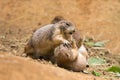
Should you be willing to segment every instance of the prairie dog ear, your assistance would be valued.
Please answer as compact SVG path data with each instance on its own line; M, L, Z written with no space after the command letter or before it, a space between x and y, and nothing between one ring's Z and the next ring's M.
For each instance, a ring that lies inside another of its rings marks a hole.
M59 26L61 27L59 27L62 32L66 30L66 27L62 25Z

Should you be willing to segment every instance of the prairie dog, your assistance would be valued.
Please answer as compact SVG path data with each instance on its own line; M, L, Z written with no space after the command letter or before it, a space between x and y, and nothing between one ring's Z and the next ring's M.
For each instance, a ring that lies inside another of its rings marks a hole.
M69 47L71 45L69 41L70 39L71 41L72 35L75 31L75 27L74 24L71 23L71 22L64 20L60 21L58 23L52 24L47 25L40 28L34 32L31 38L25 47L25 51L24 52L28 55L30 55L34 57L34 58L45 57L53 56L54 52L54 49L61 44L63 44Z
M74 39L75 39L77 47L79 48L82 44L82 36L80 30L76 29L75 30L75 31L72 36L73 38ZM57 23L62 20L66 20L61 16L55 16L53 20L50 22L53 24Z
M72 45L72 48L69 48L62 45L64 44L62 44L55 49L54 54L55 58L54 56L55 60L54 58L56 64L61 67L71 70L76 71L81 71L85 69L87 66L88 68L88 64L87 60L86 55L82 55L84 54L84 51L80 52L82 51L79 52L77 47L75 46L73 46L77 44L74 43L74 45ZM85 47L83 46L79 48Z
M63 64L70 61L74 61L77 57L78 56L77 52L78 54L77 47L73 42L73 40L71 44L73 46L69 47L66 47L66 46L62 44L59 46L55 48L54 52L55 62L59 64Z
M75 39L77 47L80 48L82 44L82 40L83 42L82 37L80 30L76 29L75 32L75 34L74 32L72 36L73 38L74 39Z
M62 20L66 20L61 16L55 16L53 20L52 19L51 23L54 24Z

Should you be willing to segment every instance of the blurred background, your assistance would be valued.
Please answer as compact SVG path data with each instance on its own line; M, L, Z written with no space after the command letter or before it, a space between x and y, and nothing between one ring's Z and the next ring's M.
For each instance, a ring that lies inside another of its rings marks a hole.
M120 0L0 0L0 80L17 80L15 79L22 80L67 80L65 79L72 80L105 80L105 79L101 79L101 75L100 77L96 77L90 74L87 75L80 72L76 73L51 65L51 63L37 60L34 60L17 56L11 55L12 54L19 55L23 53L24 47L26 43L30 38L30 37L35 30L43 26L44 25L51 23L51 22L55 16L61 16L75 24L77 29L79 29L84 37L91 37L98 41L109 41L106 46L106 47L110 52L112 54L116 54L114 55L120 54ZM106 76L113 77L102 69L104 69L113 65L114 62L114 66L117 62L119 67L120 61L120 56L116 56L119 58L110 58L114 56L109 55L108 53L107 62L107 66L105 66L101 65L96 67L96 66L91 69L92 71L96 70L101 72L102 76ZM107 80L117 80L119 78L114 78L116 79L107 79ZM102 59L106 56L102 55ZM120 67L119 70L120 72Z
M91 36L98 40L109 40L109 42L106 47L114 54L120 54L120 10L120 0L0 0L0 35L2 35L2 36L6 34L6 38L9 39L14 37L19 39L23 38L27 35L33 32L31 32L31 31L38 28L42 26L42 25L49 24L54 17L57 16L62 16L66 19L71 21L75 24L77 28L81 30L81 31L84 36Z

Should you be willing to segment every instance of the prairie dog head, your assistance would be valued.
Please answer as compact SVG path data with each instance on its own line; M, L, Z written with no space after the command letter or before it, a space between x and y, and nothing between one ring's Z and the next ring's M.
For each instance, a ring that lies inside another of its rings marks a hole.
M54 24L62 20L66 20L61 16L57 16L50 22L53 24Z
M68 37L72 35L75 31L75 25L71 22L64 20L62 20L57 23L55 23L55 24L60 30L62 34L64 34L65 37Z
M78 55L78 51L76 46L74 42L72 42L71 44L71 48L70 46L69 48L65 46L62 44L56 48L55 47L54 54L54 55L58 63L60 62L64 64L64 63L68 62L67 63L72 61L76 60L76 59Z

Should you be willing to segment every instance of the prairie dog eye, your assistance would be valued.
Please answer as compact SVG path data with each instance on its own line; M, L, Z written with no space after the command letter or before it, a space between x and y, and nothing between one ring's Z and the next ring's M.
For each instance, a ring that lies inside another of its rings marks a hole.
M70 24L68 23L65 24L68 26L70 26Z

